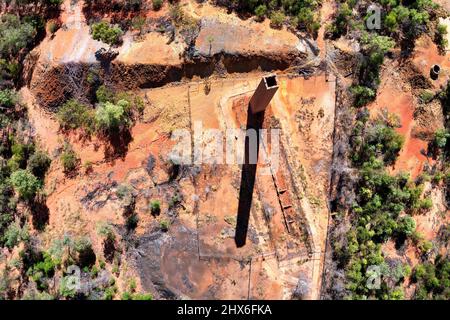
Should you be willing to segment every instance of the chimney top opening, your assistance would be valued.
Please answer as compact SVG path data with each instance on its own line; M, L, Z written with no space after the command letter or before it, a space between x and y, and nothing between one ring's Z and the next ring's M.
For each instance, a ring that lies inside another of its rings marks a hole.
M278 86L277 82L276 75L272 75L264 77L266 85L266 86L268 89L271 88L276 87Z
M439 73L440 71L440 66L439 65L435 65L433 66L433 70L435 73Z

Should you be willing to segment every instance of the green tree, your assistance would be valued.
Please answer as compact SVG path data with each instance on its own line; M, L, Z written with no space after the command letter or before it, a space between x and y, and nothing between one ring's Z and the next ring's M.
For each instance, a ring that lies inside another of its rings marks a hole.
M91 29L93 39L101 41L110 45L112 45L116 44L120 41L123 34L123 32L120 28L116 26L112 26L108 23L105 21L100 21L100 22L92 24Z
M29 200L33 198L37 191L41 186L39 180L28 170L20 169L12 173L11 178L11 182L14 188L23 199Z

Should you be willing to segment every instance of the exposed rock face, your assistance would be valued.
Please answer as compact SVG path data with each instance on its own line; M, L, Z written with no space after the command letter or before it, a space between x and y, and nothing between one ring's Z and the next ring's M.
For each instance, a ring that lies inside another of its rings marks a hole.
M32 53L37 61L34 71L29 71L29 87L41 106L53 109L69 98L74 97L80 100L87 99L86 94L90 92L89 85L85 80L91 70L100 75L104 82L124 90L157 87L167 83L197 76L206 77L216 72L248 72L259 68L266 71L286 69L293 65L303 63L311 54L308 47L295 35L285 30L274 30L263 24L238 20L236 16L227 16L227 20L209 15L200 20L200 30L193 43L193 47L189 47L181 33L176 30L174 40L170 35L157 32L150 32L139 38L131 31L125 33L121 46L114 49L115 55L109 59L100 59L96 53L111 50L108 45L92 39L84 16L81 10L82 2L65 9L66 20L62 28L57 31L54 36L46 38Z
M202 18L200 31L195 41L195 54L204 57L211 57L221 54L228 56L250 57L254 58L263 57L268 60L282 62L290 65L297 59L305 58L308 53L306 44L299 39L293 34L288 32L265 28L264 25L258 24L243 23L239 24L214 18Z

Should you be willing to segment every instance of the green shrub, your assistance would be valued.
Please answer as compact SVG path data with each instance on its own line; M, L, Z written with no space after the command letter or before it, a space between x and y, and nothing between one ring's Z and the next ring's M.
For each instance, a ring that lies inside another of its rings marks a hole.
M160 10L163 4L163 0L152 0L152 6L153 10L157 11Z
M433 203L431 199L432 198L426 198L421 200L419 205L420 207L420 209L425 210L425 211L431 209L433 205Z
M393 10L387 14L384 21L386 26L390 32L394 32L398 27L399 26L398 21L397 11Z
M120 129L120 127L127 127L131 124L131 120L127 112L129 105L128 101L120 100L115 104L108 102L102 104L98 107L95 115L97 124L99 129L105 132L111 132L114 130Z
M260 21L264 20L265 16L267 12L267 7L264 5L259 5L255 10L255 15L256 15L258 20Z
M17 221L14 223L10 224L6 231L5 230L4 239L5 246L11 249L12 248L22 241L28 241L29 237L28 229L25 225L22 229Z
M97 89L96 94L97 101L101 103L112 102L114 99L114 92L104 85L102 85Z
M358 85L356 86L352 86L350 90L354 96L354 103L356 107L359 107L367 105L367 104L375 99L376 94L374 90L370 88L363 86Z
M398 232L405 235L406 236L411 236L415 230L416 226L416 224L413 218L409 216L405 216L401 218L398 224Z
M447 144L447 140L450 136L450 133L446 132L448 131L444 129L438 129L435 133L434 139L433 142L434 145L441 149L445 148L446 144Z
M175 2L175 3L170 5L169 10L169 15L172 20L176 23L181 23L184 19L184 13L180 5L180 4Z
M155 215L160 213L160 201L158 200L154 200L150 202L150 207L151 213Z
M126 228L129 230L135 230L138 225L139 219L137 215L137 214L134 213L128 217L126 221Z
M434 96L432 92L425 90L421 92L419 96L420 102L425 104L431 102L433 100Z
M92 127L94 117L93 110L85 105L80 103L72 98L61 106L57 113L57 117L59 121L61 127L66 130L71 129L84 128L89 131Z
M41 179L43 179L51 163L51 160L46 153L41 151L37 151L30 157L27 163L27 169L31 171L35 176Z
M436 42L440 50L445 50L445 49L448 45L448 41L446 37L448 33L447 26L442 24L440 24L437 26L436 33L436 38L435 36Z
M123 200L131 197L132 195L132 187L126 184L123 184L119 185L116 191L116 194L119 199Z
M34 149L34 145L28 144L24 144L17 141L13 140L13 143L11 147L12 157L8 161L8 166L11 171L15 171L19 169L20 168L25 168L28 156L32 153Z
M6 108L10 108L14 106L18 101L18 97L16 92L13 90L6 89L4 90L0 90L0 107Z
M170 224L170 222L166 220L161 220L160 222L160 226L161 230L165 232L168 231Z
M93 39L101 41L110 45L112 45L116 44L120 41L123 34L123 32L120 28L116 26L112 26L108 23L105 21L100 21L102 22L95 23L91 26L91 30Z
M20 169L12 173L11 178L11 182L14 188L19 195L26 200L31 200L34 196L41 186L40 181L28 170Z
M115 236L114 231L112 226L109 222L105 221L100 223L97 225L97 233L101 236L105 238L110 240L114 240L115 238Z
M66 144L60 158L64 169L65 174L66 173L70 173L76 170L78 166L79 162L79 159L76 154L73 150L71 146L68 144Z
M137 293L132 295L132 300L146 300L150 301L148 300L153 300L153 298L152 294L145 294Z
M137 16L132 19L132 25L133 29L138 30L141 34L142 32L146 22L146 18L143 16Z
M28 46L33 40L36 34L36 30L34 26L30 23L21 21L16 15L9 14L5 14L0 17L0 56L16 56L19 52L21 50Z
M50 21L48 25L48 29L49 31L52 35L56 33L56 32L59 28L58 22L57 24L55 21Z
M117 292L117 287L115 286L111 286L105 289L103 299L106 300L113 300Z
M169 208L173 208L178 204L179 204L181 200L179 195L178 194L174 194L176 195L173 195L169 201L169 203L168 204Z
M59 294L63 297L67 299L69 299L74 298L77 292L77 291L72 282L72 276L66 276L61 279L59 289Z
M285 15L280 11L276 11L272 13L270 17L270 25L275 28L281 28L283 24L286 19Z
M0 81L3 77L3 79L8 79L15 80L19 78L21 69L21 65L18 63L14 61L9 61L0 58Z
M349 27L350 22L352 19L352 11L349 6L346 2L345 2L340 5L340 6L337 13L335 21L328 27L328 32L332 34L334 38L335 37L338 37L346 34Z
M316 34L320 27L320 23L317 20L311 8L302 8L298 14L296 18L297 18L297 23L300 25L305 27L307 31L313 34Z

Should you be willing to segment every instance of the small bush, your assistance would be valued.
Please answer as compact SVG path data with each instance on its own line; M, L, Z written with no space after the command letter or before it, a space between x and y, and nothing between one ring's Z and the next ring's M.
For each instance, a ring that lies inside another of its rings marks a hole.
M446 132L448 131L444 129L438 129L435 133L433 144L437 147L441 149L445 148L446 144L447 144L447 140L450 136L450 133Z
M161 230L165 232L168 231L170 224L170 222L166 220L161 220L160 222L160 226Z
M280 11L274 11L270 17L270 21L271 19L270 25L274 28L281 28L286 18L284 14Z
M176 195L173 195L169 201L168 206L169 204L169 208L173 208L178 204L179 204L181 200L179 195L178 194L174 194Z
M59 28L59 27L58 23L54 21L50 21L48 25L48 29L49 31L52 35L56 33L56 32Z
M96 97L98 102L100 103L104 103L113 101L114 97L114 95L113 91L104 85L102 85L97 89L96 93Z
M163 0L152 0L152 6L153 10L157 11L160 10L163 4Z
M129 102L124 100L120 100L115 104L108 102L104 103L100 105L97 109L95 117L97 125L99 129L105 132L111 132L114 130L120 129L120 127L127 127L130 125L131 121L129 114L128 115Z
M367 104L375 99L375 92L373 89L363 86L358 86L360 85L356 86L352 86L350 89L352 93L354 96L354 103L356 107L359 107L367 105Z
M137 215L138 214L133 214L127 218L126 223L126 228L130 231L136 229L136 228L138 225L139 219Z
M76 154L73 150L72 147L68 144L66 144L63 152L61 155L61 160L64 170L65 173L69 173L74 172L77 168L79 163L79 159Z
M260 21L264 20L265 16L267 12L267 7L264 5L259 5L255 10L255 14L257 18L258 21Z
M119 199L123 200L131 197L132 195L132 189L129 185L125 184L120 184L122 185L119 185L116 191L116 194Z
M433 100L434 96L432 92L425 90L421 92L419 96L420 102L425 104L431 102Z
M26 241L29 239L29 235L27 227L25 225L22 229L17 221L16 223L12 223L5 232L4 237L3 235L4 239L5 246L11 249L11 248L15 247L18 243L22 241Z
M406 236L411 236L415 230L416 226L414 219L409 216L405 216L401 218L398 224L398 229L397 227L398 232L405 235Z
M102 22L95 23L91 26L91 30L93 39L101 41L110 45L113 45L119 43L123 34L123 32L120 28L116 26L112 26L108 23L105 21L100 21Z
M150 209L152 214L155 215L159 214L161 209L160 208L160 201L158 200L154 200L152 201L151 201L150 205Z
M132 25L133 29L138 30L141 34L142 32L146 22L146 18L143 16L137 16L132 19Z
M4 90L0 90L0 107L6 108L10 108L14 106L18 101L18 97L16 92L13 90L6 89Z
M137 293L132 296L132 300L143 300L148 301L153 300L153 296L150 294L145 294Z
M437 27L436 32L435 41L441 51L444 51L445 49L448 45L448 41L446 37L448 33L447 26L442 24L439 24Z
M83 167L85 171L86 174L91 173L93 169L93 165L91 161L85 161L83 165Z
M174 3L176 4L170 5L169 12L169 14L170 18L176 22L180 22L183 20L184 14L181 7L178 3Z
M114 240L115 238L114 230L113 229L112 225L108 222L104 221L104 222L99 223L97 227L97 233L101 236L105 238L110 240Z
M27 165L28 170L29 170L37 177L41 179L43 179L51 163L51 160L46 153L41 151L36 151L29 159Z
M20 51L28 46L33 40L36 34L36 30L31 22L25 22L20 20L17 16L10 14L5 14L0 17L0 55L7 56L13 56L17 55Z
M93 110L85 105L80 103L76 100L72 99L63 104L60 108L57 113L57 117L59 121L61 127L66 130L71 129L83 128L88 129L88 132L92 127L94 117L93 114Z

